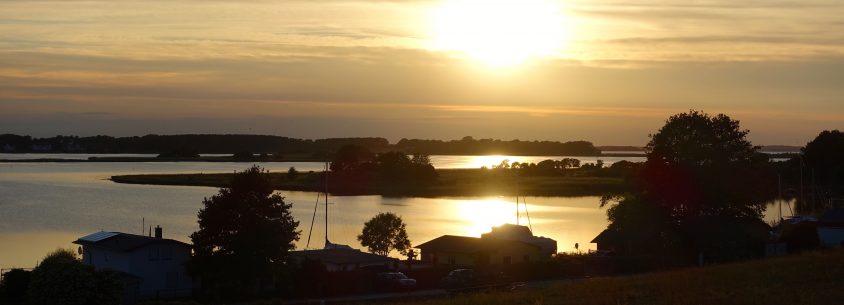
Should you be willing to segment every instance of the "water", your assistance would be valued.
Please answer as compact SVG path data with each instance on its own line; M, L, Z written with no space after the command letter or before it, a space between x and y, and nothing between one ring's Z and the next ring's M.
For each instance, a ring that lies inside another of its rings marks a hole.
M147 225L161 225L167 238L189 241L189 235L197 229L196 218L202 199L216 193L218 189L206 187L159 186L118 184L106 180L109 176L121 174L157 173L229 172L246 169L249 165L244 163L192 162L154 163L0 163L0 267L33 267L47 252L59 248L77 248L71 242L81 236L101 230L135 233L148 232L148 228L141 228L141 218L145 217ZM379 212L390 211L402 216L407 224L410 237L415 245L445 234L479 236L493 225L515 222L514 198L488 197L441 198L391 198L379 196L331 197L329 235L332 242L360 247L356 239L365 221ZM535 233L557 239L560 251L572 251L576 241L582 250L595 247L588 242L606 227L605 211L598 208L599 197L527 197L531 223ZM302 238L296 245L300 249L305 247L316 194L307 192L281 192L293 206L293 217L301 222ZM302 170L319 170L322 163L261 163L271 171L285 171L290 165ZM311 243L312 247L322 247L324 234L323 209L321 205ZM522 223L527 223L527 218L522 218Z
M107 180L111 175L154 173L192 173L231 172L248 168L249 163L199 162L136 162L132 163L0 163L0 268L34 266L47 252L59 248L77 248L71 242L79 237L101 230L135 233L147 233L150 225L162 225L165 237L189 242L189 235L197 229L196 218L202 199L216 193L218 189L207 187L160 186L119 184ZM478 236L494 225L515 222L514 198L494 197L395 198L377 196L344 196L330 198L329 236L332 242L360 247L356 239L365 221L379 212L392 212L404 217L412 243L419 244L444 234ZM599 196L583 197L526 197L534 233L558 240L559 251L573 251L573 243L580 243L580 250L594 249L595 245L589 242L607 226L605 210L599 208ZM304 233L296 248L306 247L308 230L317 193L303 192L281 192L293 205L293 214ZM467 167L493 160L484 156L476 158L487 161L473 161L468 157L432 156L441 167ZM259 163L270 171L285 171L292 165L301 171L322 170L321 162ZM322 247L324 237L323 206L320 205L310 247ZM777 218L774 212L765 216L766 222ZM521 224L527 224L527 218L522 214ZM146 219L146 229L141 226L142 218ZM525 160L507 156L512 160Z

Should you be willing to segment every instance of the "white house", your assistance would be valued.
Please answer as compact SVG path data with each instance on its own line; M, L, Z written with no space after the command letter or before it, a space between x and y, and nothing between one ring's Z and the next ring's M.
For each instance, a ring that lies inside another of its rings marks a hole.
M72 243L80 245L80 251L83 257L83 262L93 266L97 269L110 269L122 273L127 282L126 292L127 297L133 298L188 296L192 293L192 278L187 274L185 266L191 255L191 245L175 240L162 238L162 231L161 227L155 227L155 237L115 232L98 232L80 238Z

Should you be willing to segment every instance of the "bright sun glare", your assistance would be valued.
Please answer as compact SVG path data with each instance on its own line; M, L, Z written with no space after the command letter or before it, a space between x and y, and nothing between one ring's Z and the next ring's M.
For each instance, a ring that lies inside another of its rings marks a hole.
M439 50L460 52L476 60L491 66L514 66L532 58L553 56L561 50L566 39L566 20L558 3L551 0L447 0L434 10L432 20L435 33L434 48Z

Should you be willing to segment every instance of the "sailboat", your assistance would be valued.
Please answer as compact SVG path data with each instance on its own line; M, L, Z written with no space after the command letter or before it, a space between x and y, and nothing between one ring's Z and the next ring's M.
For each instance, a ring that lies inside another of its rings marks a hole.
M311 235L318 206L320 195L323 195L324 199L325 211L324 217L325 217L325 233L323 250L357 250L348 245L332 243L329 239L328 235L329 229L329 221L328 217L329 213L329 205L328 178L329 164L330 163L326 162L324 168L324 191L318 194L313 216L307 244L305 249L307 249L310 243Z
M318 261L322 263L328 272L350 271L362 268L375 266L380 268L395 269L398 265L397 259L364 252L347 245L333 243L329 240L328 195L328 175L329 167L327 162L325 168L325 188L323 192L318 193L314 208L314 210L305 250L291 252L293 258L300 261L309 260ZM325 229L324 244L322 249L309 249L312 233L321 195L324 199L325 209Z

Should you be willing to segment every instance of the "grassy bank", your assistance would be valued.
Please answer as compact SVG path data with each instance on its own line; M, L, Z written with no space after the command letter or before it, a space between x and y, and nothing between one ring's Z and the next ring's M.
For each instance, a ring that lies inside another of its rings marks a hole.
M844 299L844 250L834 252L805 254L797 256L687 269L674 271L623 277L600 278L551 284L546 287L515 292L465 295L449 298L411 302L393 303L406 305L509 304L528 304L532 305L557 304L595 305L600 304L764 304L772 305L815 304L841 304Z
M581 196L623 192L628 187L623 179L611 177L567 176L545 176L519 177L490 170L476 169L442 169L437 171L439 176L435 182L425 184L409 183L388 183L373 181L362 181L349 177L329 175L330 193L337 195L378 195L431 197L436 196L465 196L510 195L517 194L531 196ZM221 187L227 184L233 174L168 174L146 175L124 175L110 177L113 182L135 184L201 186ZM287 173L270 173L275 188L279 190L306 191L323 191L324 173L301 173L291 178Z

